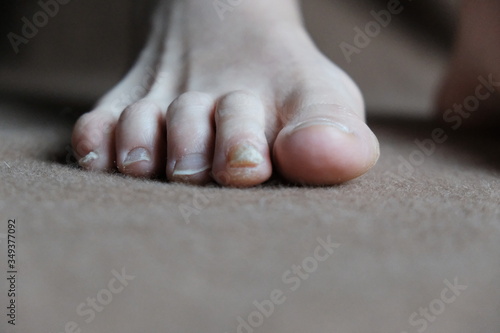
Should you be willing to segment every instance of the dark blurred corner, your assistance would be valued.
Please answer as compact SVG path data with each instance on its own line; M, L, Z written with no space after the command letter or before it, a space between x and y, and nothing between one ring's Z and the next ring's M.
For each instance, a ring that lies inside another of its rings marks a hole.
M404 4L406 8L403 12L397 19L409 29L425 38L439 47L446 49L451 49L453 42L457 24L457 11L461 0L420 0L416 1L408 0L400 0ZM374 0L381 9L387 6L388 0Z
M39 98L59 101L63 100L89 103L93 101L117 82L131 65L140 49L149 28L149 14L156 0L2 0L0 7L0 27L2 35L0 46L0 94L6 95ZM454 12L457 0L420 0L408 2L409 9L395 19L399 22L394 28L407 27L421 35L425 40L446 49L450 46L454 29ZM377 8L387 7L387 0L355 0L342 3L353 7L363 4ZM330 0L335 6L341 5L343 0ZM347 23L348 31L345 36L350 36L352 23ZM378 68L374 63L369 69L373 71ZM359 81L360 77L353 76Z
M30 98L85 103L92 102L119 80L133 62L149 28L149 13L154 1L118 0L101 1L97 0L22 0L3 0L0 6L1 20L0 26L2 37L0 44L0 94L10 96L19 96L26 100Z

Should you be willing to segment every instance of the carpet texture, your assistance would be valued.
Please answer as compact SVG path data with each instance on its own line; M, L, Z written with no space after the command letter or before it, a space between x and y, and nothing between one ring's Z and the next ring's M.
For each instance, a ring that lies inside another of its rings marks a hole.
M417 147L413 141L427 139L436 125L409 118L392 119L372 118L371 125L381 141L382 153L380 163L367 175L343 185L324 188L306 188L285 184L277 179L254 189L225 189L217 186L197 187L128 178L117 174L87 173L75 167L67 151L74 115L66 109L63 113L54 112L58 107L45 108L4 101L0 107L0 209L2 217L0 233L7 234L7 219L16 219L17 254L17 326L13 328L2 315L0 332L66 332L132 332L419 332L498 332L500 328L500 266L500 170L498 141L491 138L449 139L410 172L401 167L401 159L414 160ZM1 239L0 267L7 272L6 238ZM8 300L4 280L0 300L5 313Z

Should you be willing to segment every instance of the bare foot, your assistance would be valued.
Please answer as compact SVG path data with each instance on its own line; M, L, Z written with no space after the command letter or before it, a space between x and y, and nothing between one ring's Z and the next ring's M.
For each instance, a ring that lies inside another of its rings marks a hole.
M364 122L364 103L358 88L346 74L322 55L316 48L302 26L298 4L291 0L247 0L220 19L211 1L189 0L162 1L155 15L151 36L136 65L122 81L98 103L94 110L82 116L74 127L73 146L82 167L92 170L110 170L116 167L124 174L139 177L149 177L165 173L169 180L203 185L212 178L220 184L231 186L252 186L267 181L274 169L290 181L308 184L337 184L362 175L376 163L379 153L378 140Z
M473 129L498 126L500 122L500 6L499 0L464 0L461 5L460 18L460 26L453 56L448 73L443 82L438 98L438 106L443 120L456 130L461 129Z

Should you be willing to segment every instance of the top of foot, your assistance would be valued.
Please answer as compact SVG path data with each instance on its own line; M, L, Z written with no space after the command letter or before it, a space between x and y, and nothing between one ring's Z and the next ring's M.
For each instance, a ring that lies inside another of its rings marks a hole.
M296 3L289 0L243 2L232 10L225 12L222 21L211 2L189 0L163 1L156 12L151 36L137 63L127 76L97 104L94 110L79 118L73 133L73 148L84 169L107 170L115 168L127 175L145 177L165 174L168 180L201 184L213 179L222 185L243 187L256 185L266 181L274 171L292 182L325 185L337 184L362 175L374 165L379 155L378 141L364 122L364 104L359 90L346 74L324 57L316 48L302 27Z

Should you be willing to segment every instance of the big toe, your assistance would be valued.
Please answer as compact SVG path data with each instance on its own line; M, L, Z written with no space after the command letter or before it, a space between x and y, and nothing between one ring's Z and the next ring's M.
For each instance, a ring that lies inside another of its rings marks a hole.
M377 161L380 154L378 140L362 119L357 115L349 113L336 106L321 105L321 109L330 108L330 115L319 117L312 115L300 121L292 121L279 133L274 146L274 159L280 173L287 179L293 182L312 185L331 185L341 183L355 178L367 172Z

